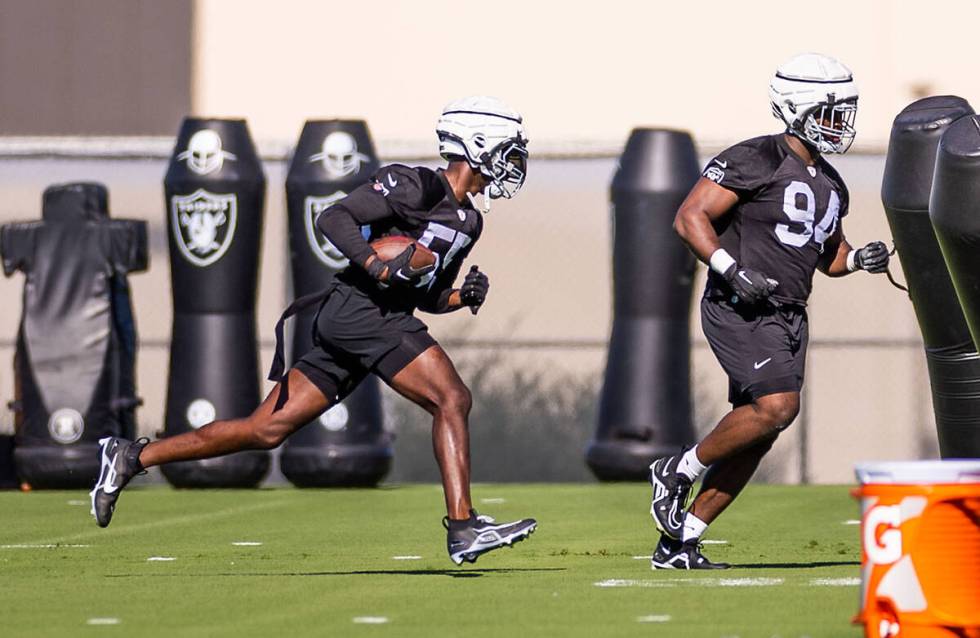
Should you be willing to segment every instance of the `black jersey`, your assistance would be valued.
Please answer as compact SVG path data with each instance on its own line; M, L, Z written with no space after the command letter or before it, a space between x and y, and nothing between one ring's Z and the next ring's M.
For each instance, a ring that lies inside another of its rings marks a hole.
M714 223L721 245L742 266L758 271L780 282L772 297L783 302L805 304L811 291L813 274L824 248L824 243L838 228L840 219L848 213L848 192L839 173L821 157L810 167L789 148L783 134L753 138L726 149L710 161L701 175L738 194L738 202L732 210ZM706 293L729 294L727 284L719 274L710 272Z
M437 259L435 271L426 277L412 290L394 286L384 289L359 266L350 265L337 276L339 281L356 287L383 306L404 311L431 304L427 303L452 286L465 259L482 233L483 217L469 201L461 202L457 199L443 172L421 167L411 167L395 164L381 168L369 182L357 188L334 206L348 212L361 227L362 235L368 242L391 235L410 237L433 252Z

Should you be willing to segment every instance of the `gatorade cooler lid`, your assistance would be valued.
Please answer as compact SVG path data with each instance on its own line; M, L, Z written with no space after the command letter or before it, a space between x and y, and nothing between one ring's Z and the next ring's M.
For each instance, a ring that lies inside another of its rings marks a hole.
M980 459L955 459L938 461L869 462L863 462L855 465L855 474L860 484L890 484L923 485L980 483Z

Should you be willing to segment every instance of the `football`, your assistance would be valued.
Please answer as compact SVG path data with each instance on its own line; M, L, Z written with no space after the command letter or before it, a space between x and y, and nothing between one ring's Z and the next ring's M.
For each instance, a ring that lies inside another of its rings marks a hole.
M409 245L414 243L416 249L410 262L411 269L419 269L436 264L436 257L428 248L416 242L412 238L401 236L387 236L371 242L371 246L383 261L390 261L402 253Z

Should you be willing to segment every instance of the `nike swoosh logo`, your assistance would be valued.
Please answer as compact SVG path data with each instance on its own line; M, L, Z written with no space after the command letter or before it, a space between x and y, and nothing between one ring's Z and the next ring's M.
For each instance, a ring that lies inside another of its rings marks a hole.
M755 362L754 365L754 369L757 370L761 369L764 366L769 363L772 359L771 357L759 362Z
M752 281L745 275L744 271L738 271L738 276L745 281L750 284L752 284Z
M106 482L103 486L103 492L107 494L111 494L117 491L118 487L112 484L116 474L114 470L118 455L118 451L113 457L110 466L110 470L107 474L106 478Z
M718 164L721 168L727 168L727 160L725 161L724 162L718 159L714 159L714 162Z
M387 177L389 185L392 188L396 187L398 182L392 178L391 174L390 173Z

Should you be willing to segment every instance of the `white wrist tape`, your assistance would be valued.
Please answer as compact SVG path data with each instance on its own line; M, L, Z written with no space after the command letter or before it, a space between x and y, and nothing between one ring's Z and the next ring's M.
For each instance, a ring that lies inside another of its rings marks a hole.
M856 260L857 256L858 250L855 249L850 251L847 256L846 261L846 267L849 272L853 272L859 269L859 267Z
M709 262L710 268L718 274L723 275L736 263L735 259L723 248L720 248L711 255Z

